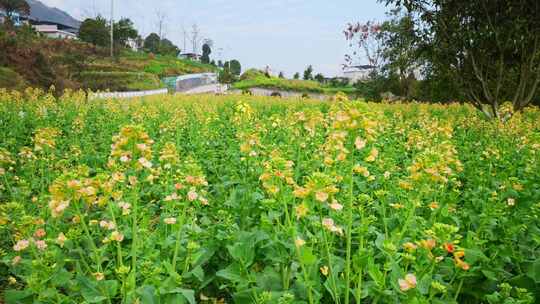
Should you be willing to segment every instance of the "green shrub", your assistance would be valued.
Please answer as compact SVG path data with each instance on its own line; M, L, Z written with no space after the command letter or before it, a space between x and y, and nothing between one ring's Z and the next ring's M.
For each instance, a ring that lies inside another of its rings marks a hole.
M24 90L27 85L27 84L23 77L17 73L8 68L2 67L0 67L0 88L6 88L10 90L16 90L20 91Z
M84 89L90 89L94 91L139 91L157 89L162 87L162 84L157 76L149 73L121 72L84 72L79 76Z
M265 73L262 71L255 69L250 69L246 71L240 76L240 80L248 80L255 79L259 77L266 77Z

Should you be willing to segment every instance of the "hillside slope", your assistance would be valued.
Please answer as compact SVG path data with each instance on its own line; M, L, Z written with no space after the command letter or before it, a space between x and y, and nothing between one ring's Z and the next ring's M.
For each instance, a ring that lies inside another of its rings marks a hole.
M163 77L214 71L216 67L169 56L156 56L144 53L125 50L113 59L109 58L107 50L75 40L61 40L38 37L29 29L21 29L16 32L7 32L0 28L0 47L2 55L0 59L0 67L5 67L20 75L28 85L44 89L54 86L59 94L65 89L83 89L119 91L128 90L144 90L164 87L159 80ZM10 86L8 82L3 82L0 87L11 89L19 89L19 87Z

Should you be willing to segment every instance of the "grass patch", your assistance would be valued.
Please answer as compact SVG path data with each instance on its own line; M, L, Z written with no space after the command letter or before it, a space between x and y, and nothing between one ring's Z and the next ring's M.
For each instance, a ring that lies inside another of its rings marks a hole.
M83 72L80 76L80 80L84 87L96 91L140 91L158 89L164 86L162 84L157 76L149 73L141 72L99 72L94 71L90 72Z
M262 75L254 75L254 77L244 77L244 79L234 84L233 88L240 90L246 90L252 88L262 88L296 92L303 93L308 93L327 94L332 95L341 92L348 94L351 94L355 92L355 88L351 86L345 87L331 87L325 86L320 83L315 81L297 80L286 79L275 77L269 77Z
M107 58L94 60L89 66L89 71L123 72L143 72L155 75L160 78L174 76L197 73L211 72L216 71L216 67L206 64L189 60L181 59L171 56L151 55L146 53L140 52L125 51L117 58L113 59Z

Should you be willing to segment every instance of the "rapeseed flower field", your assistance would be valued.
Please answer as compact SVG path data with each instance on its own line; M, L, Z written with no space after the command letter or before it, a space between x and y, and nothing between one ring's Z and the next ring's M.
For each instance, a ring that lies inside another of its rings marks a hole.
M23 93L0 92L0 293L6 303L458 303L538 303L540 297L540 110L532 107L504 122L485 119L469 105L389 104L347 100L343 97L329 102L243 96L164 96L133 100L86 101L83 93L68 92L61 98L30 88Z

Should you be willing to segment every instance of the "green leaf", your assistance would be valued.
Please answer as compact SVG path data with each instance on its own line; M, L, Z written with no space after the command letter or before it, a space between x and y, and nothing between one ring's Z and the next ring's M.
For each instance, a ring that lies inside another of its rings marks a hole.
M230 254L235 261L239 262L246 267L250 266L254 260L255 256L254 244L252 242L245 241L241 242L238 242L231 246L226 246Z
M243 277L241 273L241 269L239 265L237 263L233 263L226 268L221 270L216 273L217 276L220 277L224 278L233 282L242 282L244 278Z
M101 289L106 291L109 298L114 298L116 295L118 291L118 287L119 285L118 281L114 280L107 280L105 281L101 281L100 284Z
M537 259L528 267L527 272L527 276L533 280L534 280L536 284L540 283L540 259Z
M368 273L373 280L377 285L379 287L383 287L384 283L384 276L383 274L375 263L374 264L373 258L369 258L368 263Z
M88 278L79 276L76 280L80 283L81 289L81 293L84 299L89 303L100 303L106 300L108 298L103 295L103 293L98 289L98 285L97 282L89 280Z
M137 289L137 293L141 298L141 304L159 304L159 299L157 295L156 289L152 286L148 285L145 285Z
M312 249L308 247L302 247L300 251L300 262L304 264L305 265L312 265L316 263L317 261L317 257L312 253Z
M51 281L51 282L54 286L58 286L62 287L66 285L70 280L72 276L73 275L66 270L62 268L52 276Z
M6 290L4 294L4 299L6 303L7 304L24 304L29 303L27 304L33 303L33 294L31 290Z
M204 275L205 277L204 271L201 266L198 266L193 269L193 270L188 273L188 275L191 275L198 279L201 283L204 279Z
M187 303L187 301L182 294L169 294L164 296L162 304L183 304Z
M179 294L180 294L191 304L196 304L195 298L195 294L194 290L188 289L176 288L170 291Z
M418 290L422 295L426 295L430 292L429 291L431 285L432 279L430 275L424 275L419 281L417 285Z

